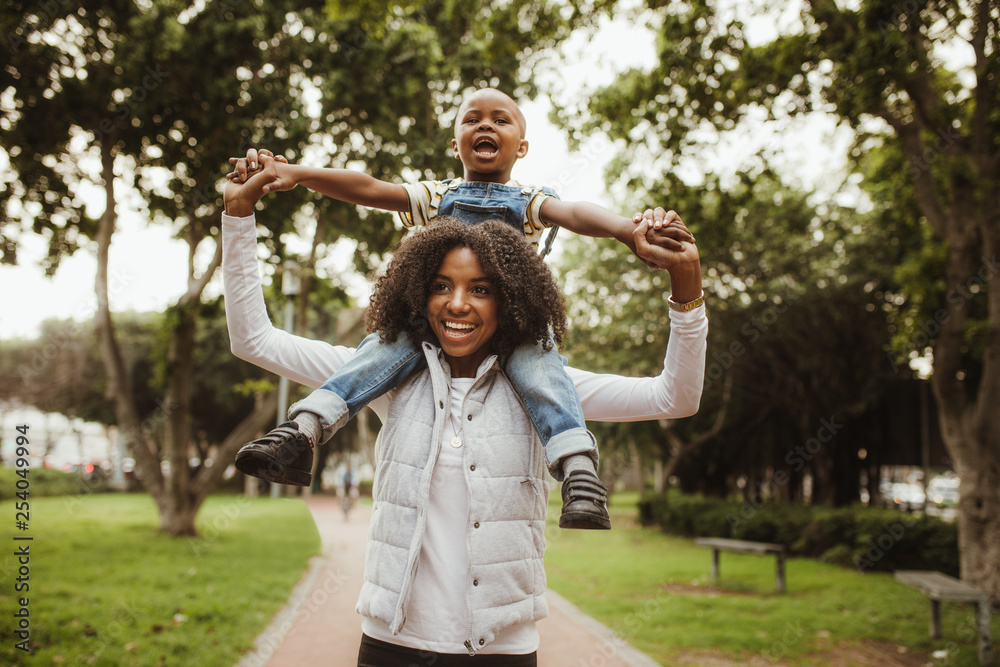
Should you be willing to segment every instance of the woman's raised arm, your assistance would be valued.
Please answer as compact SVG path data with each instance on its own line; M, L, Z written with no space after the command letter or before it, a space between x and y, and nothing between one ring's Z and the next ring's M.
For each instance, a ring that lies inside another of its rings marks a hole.
M312 388L318 387L352 355L353 349L293 335L273 326L269 318L264 301L257 257L256 223L253 215L238 218L223 214L222 242L223 246L223 273L226 314L232 352L238 357L270 371Z

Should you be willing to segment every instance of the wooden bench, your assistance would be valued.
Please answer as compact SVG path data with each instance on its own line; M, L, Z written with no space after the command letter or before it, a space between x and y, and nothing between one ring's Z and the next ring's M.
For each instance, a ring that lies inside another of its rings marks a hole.
M712 582L717 582L719 577L719 555L721 550L740 553L752 553L762 555L776 555L776 590L784 593L786 588L785 571L785 551L783 546L778 544L738 540L723 538L697 538L694 544L713 549L711 574Z
M987 593L955 578L936 571L902 570L895 572L895 579L902 584L919 591L930 599L930 637L936 640L942 638L940 611L940 601L970 602L976 605L976 616L980 665L993 665L991 630L991 614L989 606L989 597Z

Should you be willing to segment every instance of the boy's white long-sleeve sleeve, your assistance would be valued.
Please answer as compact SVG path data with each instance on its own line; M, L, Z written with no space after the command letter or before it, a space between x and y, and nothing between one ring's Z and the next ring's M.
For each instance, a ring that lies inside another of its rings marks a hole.
M222 227L225 304L232 351L238 357L311 388L319 388L353 353L354 349L296 336L274 327L268 316L263 297L258 259L255 217L237 218L223 214ZM662 372L656 377L635 378L589 372L569 367L568 372L576 385L586 419L598 421L632 421L687 417L697 412L703 388L708 324L704 307L685 313L670 311L671 329ZM371 405L381 415L386 407L380 399Z

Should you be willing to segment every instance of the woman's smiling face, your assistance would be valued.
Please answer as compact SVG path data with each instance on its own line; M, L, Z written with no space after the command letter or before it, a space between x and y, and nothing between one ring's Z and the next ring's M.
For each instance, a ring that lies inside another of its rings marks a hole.
M445 256L432 281L430 293L427 302L427 314L430 325L450 365L452 377L474 377L479 366L490 354L492 339L498 327L497 304L492 281L487 277L478 258L472 250L466 247L456 247Z

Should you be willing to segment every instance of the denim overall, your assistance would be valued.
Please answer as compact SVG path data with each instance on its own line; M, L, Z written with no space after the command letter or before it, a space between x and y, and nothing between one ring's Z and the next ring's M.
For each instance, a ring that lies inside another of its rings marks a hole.
M586 428L579 397L574 384L564 369L567 360L554 348L546 352L540 344L518 346L504 365L504 370L524 403L534 427L545 449L546 463L552 468L563 456L593 452L596 448L596 441ZM381 341L377 332L366 337L349 360L315 392L289 409L290 419L304 410L318 414L326 432L329 427L338 428L352 418L371 401L397 386L406 378L424 367L426 362L418 340L404 332L392 344ZM438 210L438 216L450 216L470 225L498 218L523 233L527 209L533 191L529 188L484 182L458 182L442 196ZM430 342L435 342L427 327L425 335Z

